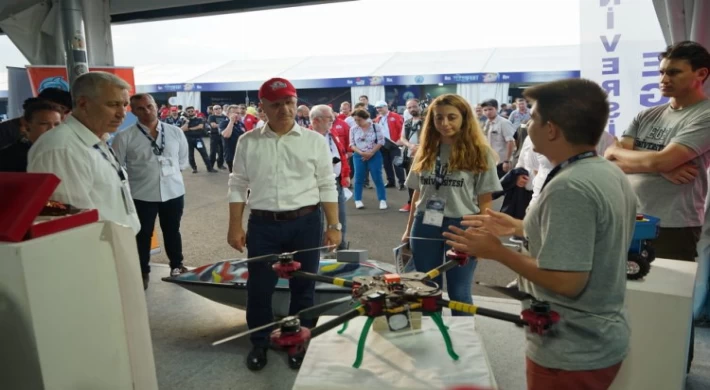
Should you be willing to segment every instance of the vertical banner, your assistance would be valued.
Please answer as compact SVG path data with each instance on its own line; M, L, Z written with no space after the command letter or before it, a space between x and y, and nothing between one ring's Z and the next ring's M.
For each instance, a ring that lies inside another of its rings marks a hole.
M638 112L646 108L666 103L668 99L661 96L659 88L658 54L664 50L666 45L655 11L652 0L580 0L580 23L581 77L597 82L606 90L609 96L611 114L607 129L612 135L621 136Z

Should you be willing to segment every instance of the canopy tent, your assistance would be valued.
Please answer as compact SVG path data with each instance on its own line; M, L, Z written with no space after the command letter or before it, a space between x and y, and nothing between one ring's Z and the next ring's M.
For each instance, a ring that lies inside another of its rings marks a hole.
M376 85L372 78L382 78L382 84L392 84L398 81L385 79L411 75L399 81L409 81L413 84L427 84L436 83L426 77L430 75L511 73L515 79L499 81L522 82L536 82L566 75L577 76L580 65L578 45L523 48L517 47L508 48L406 53L385 53L339 56L319 56L277 59L232 61L222 65L216 64L208 71L197 70L191 65L155 65L147 67L136 67L137 88L146 92L181 91L180 85L188 84L190 88L201 90L252 90L258 88L260 82L271 77L283 77L293 81L299 88L310 88L348 86L348 79L354 87L358 78L369 78L368 85ZM143 73L145 68L160 70L171 67L170 72L176 76L169 80L158 72L151 76ZM340 80L340 83L330 82L326 80ZM451 83L460 82L451 78Z

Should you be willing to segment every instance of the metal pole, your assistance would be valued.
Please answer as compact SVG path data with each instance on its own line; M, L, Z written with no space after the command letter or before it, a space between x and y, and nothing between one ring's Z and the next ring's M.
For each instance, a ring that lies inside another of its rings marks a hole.
M81 0L60 0L60 8L62 29L66 54L66 65L69 85L72 85L75 79L80 75L88 72L88 57L86 49L86 45L85 30Z

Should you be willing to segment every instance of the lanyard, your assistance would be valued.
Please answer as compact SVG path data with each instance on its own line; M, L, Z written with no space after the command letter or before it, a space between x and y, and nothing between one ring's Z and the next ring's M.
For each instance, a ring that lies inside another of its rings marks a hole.
M334 150L331 147L331 153L333 153L334 152L339 154L339 150L333 139L333 137L331 133L329 131L326 135L326 137L328 140L331 146L335 147Z
M158 156L162 155L165 148L165 137L164 130L161 138L161 128L159 128L158 135L161 139L161 145L159 148L156 142L140 124L136 123L136 125L139 129L148 139L151 143L153 149L153 153Z
M120 162L114 152L110 147L108 148L110 153L113 157L117 164L116 167L109 158L107 154L100 148L98 144L93 145L94 149L98 150L106 161L110 163L111 165L116 171L121 181L125 183L126 179L122 168Z
M436 161L435 176L435 189L438 191L444 181L444 179L448 172L448 163L446 168L442 167L441 158L441 146L439 146L439 150Z
M581 160L597 156L597 151L589 151L574 156L553 168L550 172L546 178L541 190L544 190L545 186L563 169L573 163Z

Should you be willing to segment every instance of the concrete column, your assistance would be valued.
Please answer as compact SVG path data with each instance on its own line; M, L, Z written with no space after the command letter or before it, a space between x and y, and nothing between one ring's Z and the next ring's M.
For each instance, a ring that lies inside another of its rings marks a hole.
M78 76L89 71L88 64L88 57L86 47L86 41L81 0L60 0L60 17L64 41L63 43L66 51L66 61L68 80L70 86Z

